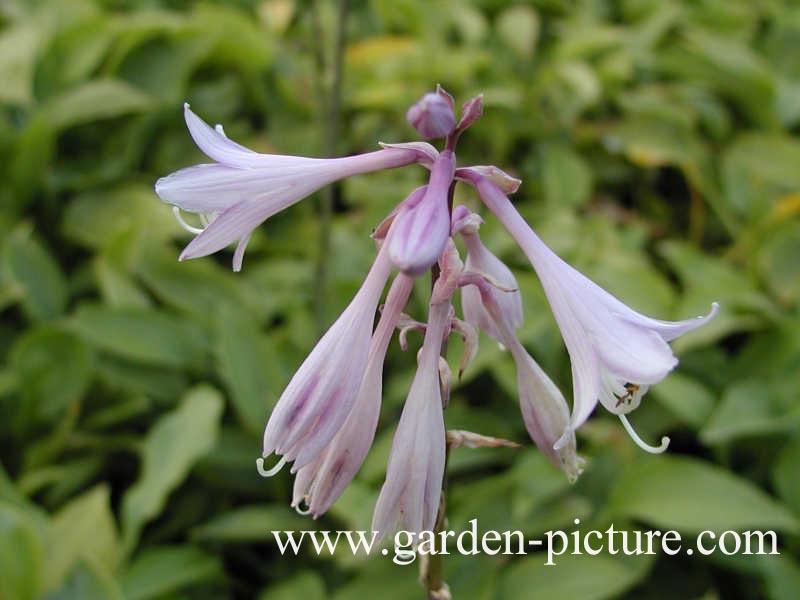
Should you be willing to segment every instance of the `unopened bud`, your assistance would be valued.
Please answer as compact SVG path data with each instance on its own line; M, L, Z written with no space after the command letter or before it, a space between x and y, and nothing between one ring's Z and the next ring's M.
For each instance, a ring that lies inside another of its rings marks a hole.
M442 138L451 133L455 126L455 118L452 98L440 88L436 92L427 94L416 103L409 108L406 117L407 122L424 138Z

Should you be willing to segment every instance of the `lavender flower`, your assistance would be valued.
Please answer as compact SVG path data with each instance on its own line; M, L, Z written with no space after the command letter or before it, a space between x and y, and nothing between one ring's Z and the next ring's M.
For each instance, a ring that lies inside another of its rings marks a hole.
M362 286L347 308L321 339L298 370L279 399L264 432L263 458L274 452L281 457L277 466L268 471L261 470L265 476L273 474L287 461L295 461L294 470L299 469L312 461L323 448L328 445L339 430L350 412L358 392L360 383L368 363L372 326L379 299L392 268L386 252L382 247Z
M379 419L384 359L394 329L398 327L401 349L406 350L408 330L425 331L418 366L396 430L386 473L373 516L373 528L384 535L397 528L418 532L435 527L444 470L446 440L493 446L515 444L465 431L446 437L443 411L447 404L451 382L450 367L441 353L446 337L456 332L465 342L459 377L477 351L477 327L508 349L516 365L520 407L527 432L548 459L574 481L584 464L577 454L575 433L599 402L619 417L637 444L653 453L666 449L667 437L657 449L640 440L625 417L637 407L649 386L659 382L678 363L667 342L703 324L717 313L716 303L708 316L677 322L655 320L634 311L559 258L539 238L512 206L505 194L515 192L521 182L494 166L456 167L455 149L460 136L483 114L482 96L464 103L458 123L455 119L453 99L440 87L410 108L406 117L423 137L445 137L441 153L425 142L382 144L382 150L356 156L324 159L258 154L228 139L220 126L212 129L185 106L186 125L199 148L215 162L182 169L157 181L156 193L173 206L179 221L196 236L180 255L180 260L207 255L238 241L232 264L239 271L250 235L264 220L327 184L346 176L417 163L431 170L428 183L410 192L372 232L379 250L366 279L346 309L324 335L289 382L267 423L259 472L269 477L291 460L296 474L292 506L318 518L340 495L358 471L372 443ZM462 206L451 211L453 188L457 181L468 182L521 247L540 278L571 358L573 381L573 411L558 388L525 349L515 334L523 320L522 299L513 272L485 247L478 234L482 219ZM403 312L416 277L430 270L434 275L427 322L419 322ZM384 288L394 268L398 270L374 334L372 323ZM464 321L457 318L452 305L453 292L461 287ZM180 210L197 213L204 227L198 229L183 222ZM457 234L464 239L468 254L463 264L452 239ZM264 468L264 458L274 453L280 457L273 469Z
M444 471L445 453L445 433L438 367L440 350L445 329L448 324L449 303L442 303L438 306L430 305L429 322L418 363L418 369L410 389L394 438L387 467L386 480L382 487L376 504L371 528L383 535L401 529L412 532L433 529L439 504Z
M510 351L516 365L520 407L527 431L542 452L574 482L583 469L583 460L577 456L574 431L560 448L556 449L555 444L567 431L569 424L569 409L566 401L558 388L524 348L513 332L521 326L523 318L521 299L516 280L507 266L484 246L477 232L482 219L460 205L454 212L454 229L465 241L468 251L462 290L462 305L466 320L481 329Z
M426 530L433 530L439 505L445 459L445 433L439 371L439 360L444 337L449 333L451 321L450 298L455 288L454 281L450 274L456 269L460 271L460 262L452 252L454 248L451 241L450 252L445 253L441 262L442 274L435 284L430 304L428 322L415 376L410 388L394 438L387 466L387 474L376 504L371 527L381 535L400 529L416 533Z
M473 183L485 204L503 224L531 262L541 281L568 350L572 365L574 403L569 428L556 444L556 450L568 443L572 434L590 415L599 400L609 411L618 415L626 429L638 445L649 452L663 452L670 440L664 437L659 448L648 445L634 432L625 414L637 408L649 386L662 380L678 363L667 342L704 324L716 314L719 306L713 302L711 312L703 317L674 322L652 319L633 310L566 263L550 250L523 219L498 187L479 175L464 169L460 174Z
M395 219L396 233L390 242L389 253L395 265L405 273L415 276L427 271L437 260L441 254L449 237L450 229L450 221L448 196L454 173L455 155L451 150L444 150L439 155L433 165L429 182L425 189L424 194L417 203L402 210Z
M252 232L260 223L324 186L344 177L430 160L437 152L427 144L417 143L410 145L386 145L379 151L344 158L322 159L256 153L228 139L219 125L214 130L190 110L189 105L185 104L184 115L190 133L199 148L217 163L197 165L180 170L158 180L154 188L162 200L175 206L179 221L196 236L180 255L180 260L207 256L238 240L233 260L233 270L240 270L244 252ZM180 217L178 209L200 214L205 227L201 229L186 225Z
M397 277L391 287L378 324L372 337L367 365L355 400L345 421L330 443L319 453L315 459L298 470L295 481L292 505L299 509L301 503L305 504L308 512L316 518L325 512L341 494L360 468L373 441L378 421L381 401L383 362L392 334L413 286L413 279L401 273Z
M429 93L408 109L406 117L407 122L424 138L443 138L450 134L455 127L454 102L453 98L439 86L435 93Z

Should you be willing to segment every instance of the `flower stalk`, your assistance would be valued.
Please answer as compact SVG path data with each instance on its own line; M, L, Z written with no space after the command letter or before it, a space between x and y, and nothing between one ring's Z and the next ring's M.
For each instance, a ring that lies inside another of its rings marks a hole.
M447 339L453 332L465 341L458 378L477 352L479 329L502 345L515 363L521 419L533 443L573 482L585 466L578 454L576 432L599 403L616 416L638 446L649 452L664 452L669 440L651 446L637 435L626 416L640 405L648 388L662 380L679 363L668 342L706 323L719 310L715 302L707 316L671 322L654 319L633 310L556 255L518 213L506 195L514 193L522 182L494 166L458 167L455 149L460 138L481 116L484 107L481 95L465 102L456 121L453 98L440 87L409 108L407 120L423 137L444 139L441 151L425 141L383 144L378 151L341 158L313 158L258 154L227 138L221 126L211 128L186 106L184 114L191 136L213 163L185 168L156 181L156 194L173 206L180 223L195 236L180 255L180 260L208 255L236 242L232 267L238 271L251 233L267 218L343 177L414 164L430 170L428 182L403 198L371 234L378 251L360 290L302 363L281 396L265 428L262 456L257 460L258 473L270 477L289 461L296 476L291 505L317 518L324 514L356 475L374 439L380 412L384 360L395 328L403 351L408 347L407 331L425 331L415 373L394 435L385 478L374 509L372 527L383 538L399 528L418 535L441 532L446 526L447 461L452 448L512 446L516 443L472 432L446 432L444 414L450 396L451 370L446 358ZM482 243L478 231L483 219L461 206L452 209L454 189L459 181L474 187L483 203L517 243L539 277L570 358L572 374L572 406L516 336L523 320L523 299L512 271ZM441 553L425 559L420 577L430 599L449 600ZM430 271L432 282L427 319L403 313L416 277ZM315 311L320 319L326 278L330 214L323 207ZM332 96L327 150L333 154L338 123L338 100ZM380 300L393 271L397 271L376 327L372 328ZM193 227L183 220L180 210L196 213L204 227ZM453 309L453 294L460 289L463 320ZM343 36L347 2L340 3L339 36ZM462 261L453 237L463 237L467 261ZM273 468L264 467L264 458L274 453L279 458ZM339 94L340 64L330 93Z

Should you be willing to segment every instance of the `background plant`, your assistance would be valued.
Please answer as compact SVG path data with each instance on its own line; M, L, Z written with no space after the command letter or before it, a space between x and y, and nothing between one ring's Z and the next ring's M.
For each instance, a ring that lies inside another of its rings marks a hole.
M287 475L264 482L253 468L267 412L315 339L352 296L369 264L369 230L399 199L396 192L423 183L423 170L406 169L351 179L333 190L330 225L309 201L277 216L252 237L243 273L231 274L229 254L178 264L175 257L187 238L151 190L156 177L201 160L181 121L182 102L255 150L305 155L350 154L411 137L404 109L438 81L458 98L484 93L486 116L459 148L461 161L507 165L525 182L515 198L521 211L559 253L633 307L667 319L702 314L713 298L725 309L711 324L676 344L682 367L650 393L635 417L638 430L649 439L672 436L668 455L650 458L638 451L613 419L598 415L579 434L589 468L573 487L533 449L456 449L450 454L450 529L461 529L474 517L483 529L521 529L531 537L581 518L583 528L675 528L689 536L702 529L778 529L782 556L563 557L558 567L543 567L543 557L448 557L446 577L456 598L515 598L532 590L557 598L797 597L800 433L800 140L800 7L788 0L619 1L377 0L350 2L343 59L339 134L331 142L329 97L338 14L337 3L278 0L229 2L72 0L7 0L0 5L0 386L0 598L295 598L361 598L378 588L389 599L420 595L414 568L343 554L283 559L272 542L272 529L366 529L404 394L413 372L413 356L392 348L381 429L364 469L325 519L315 522L291 513ZM447 426L523 441L511 364L485 337L482 352L453 394ZM522 340L565 390L571 389L566 354L533 272L501 229L488 222L481 235L515 270L527 304ZM321 285L318 238L331 238ZM428 292L421 285L415 298L417 315L423 315ZM465 192L456 200L477 208L476 198Z

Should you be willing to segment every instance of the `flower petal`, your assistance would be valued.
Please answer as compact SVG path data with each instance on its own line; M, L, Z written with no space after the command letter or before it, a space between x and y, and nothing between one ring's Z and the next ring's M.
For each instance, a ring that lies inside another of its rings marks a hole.
M293 156L261 154L247 148L229 139L219 131L211 127L191 110L188 103L184 103L184 116L190 135L203 153L213 160L228 166L242 168L278 167L295 165L299 162L320 160Z
M324 513L341 494L360 468L373 441L380 411L382 386L382 373L385 354L395 326L413 286L413 279L400 273L392 284L378 325L371 341L369 361L356 398L345 422L325 449L311 462L298 471L295 483L293 505L297 505L300 499L305 499L310 512L315 518Z
M186 246L178 259L183 260L205 256L222 249L234 242L250 235L257 226L267 218L286 207L286 198L277 193L271 200L273 202L265 201L257 202L246 200L234 205L223 212L201 233Z
M156 192L163 201L174 205L191 212L222 212L240 202L247 200L257 200L261 197L274 191L276 177L268 177L262 170L247 170L234 168L220 164L201 164L179 170L157 180L155 187ZM288 188L288 182L282 181L281 188Z
M381 489L374 511L372 529L383 536L400 529L416 533L433 529L439 505L445 460L445 433L438 372L439 354L445 329L449 321L450 302L431 304L428 326L420 355L418 368L410 389L394 438L387 467L386 479Z
M414 276L421 274L435 263L444 249L450 233L450 217L448 207L448 192L452 178L455 159L452 151L445 151L440 154L431 173L430 181L421 200L412 208L402 210L394 219L395 233L388 242L391 259L400 270Z

